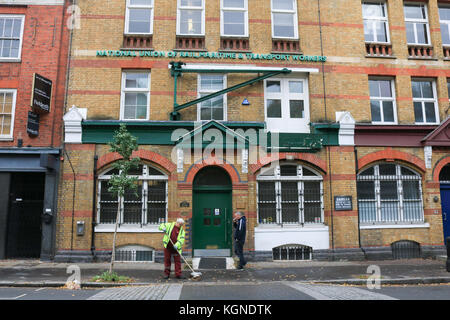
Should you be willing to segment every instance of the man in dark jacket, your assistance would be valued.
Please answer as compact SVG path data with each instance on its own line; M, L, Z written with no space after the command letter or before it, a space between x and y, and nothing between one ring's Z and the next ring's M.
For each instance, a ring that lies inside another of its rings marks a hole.
M234 237L235 241L235 252L236 254L239 258L239 264L237 268L242 270L246 263L243 253L243 247L245 242L246 232L246 218L243 213L238 211L234 214L233 225L235 229Z

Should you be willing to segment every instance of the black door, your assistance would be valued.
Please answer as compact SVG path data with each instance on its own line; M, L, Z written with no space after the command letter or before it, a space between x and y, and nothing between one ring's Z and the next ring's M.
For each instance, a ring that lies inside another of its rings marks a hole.
M41 249L41 217L43 210L43 206L45 179L45 174L41 173L15 173L11 174L10 202L7 225L6 258L39 258Z

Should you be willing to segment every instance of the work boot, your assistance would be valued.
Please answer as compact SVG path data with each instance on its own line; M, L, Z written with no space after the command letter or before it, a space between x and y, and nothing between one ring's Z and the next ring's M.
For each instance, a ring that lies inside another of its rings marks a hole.
M169 279L170 277L170 275L166 275L162 278L165 279Z
M187 278L182 275L179 276L176 276L177 279L185 279Z

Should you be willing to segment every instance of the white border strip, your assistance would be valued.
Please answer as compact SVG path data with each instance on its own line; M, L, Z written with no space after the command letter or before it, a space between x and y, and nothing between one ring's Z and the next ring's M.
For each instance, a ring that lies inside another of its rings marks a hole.
M398 224L390 225L360 225L360 229L364 230L373 229L403 229L422 228L430 228L430 224L429 223L426 223L422 224L406 224L396 225Z
M224 70L225 74L227 72L225 70L261 70L269 72L272 71L279 71L285 69L285 68L290 70L294 73L318 73L320 69L316 68L302 68L280 67L267 67L251 65L246 65L224 64L192 64L186 63L188 64L182 66L182 69L188 69L211 70L211 69L218 70ZM170 69L172 65L168 64L168 68Z

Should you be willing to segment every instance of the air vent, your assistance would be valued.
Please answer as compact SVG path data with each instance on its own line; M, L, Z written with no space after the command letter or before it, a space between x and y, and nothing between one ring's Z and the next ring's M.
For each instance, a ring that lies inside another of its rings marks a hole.
M402 240L392 243L391 246L394 260L395 259L411 259L420 258L421 256L420 248L420 244L416 242L407 240Z
M312 248L307 246L294 244L290 244L288 245L283 245L272 249L273 255L273 260L312 260Z

